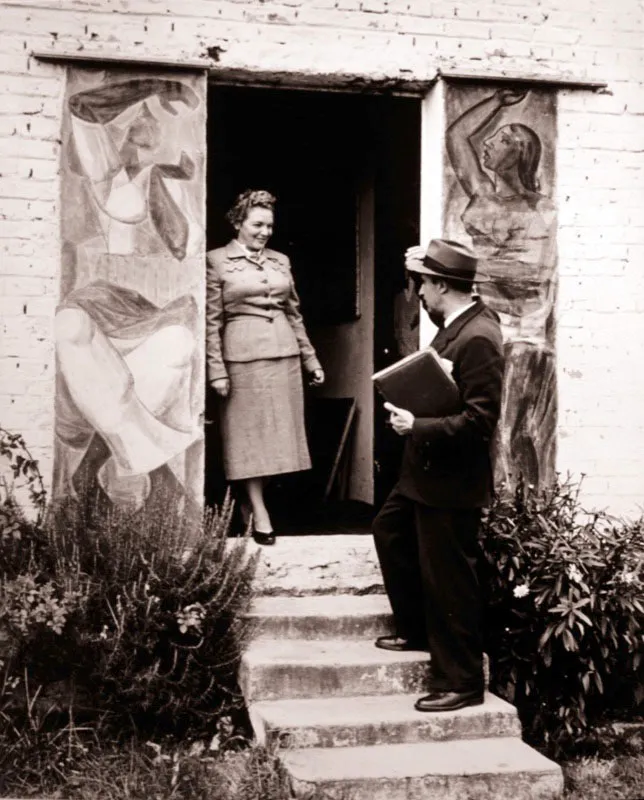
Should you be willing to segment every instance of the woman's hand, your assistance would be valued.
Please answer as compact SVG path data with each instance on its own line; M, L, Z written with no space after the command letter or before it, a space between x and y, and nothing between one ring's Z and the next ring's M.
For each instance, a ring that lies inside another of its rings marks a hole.
M522 101L528 93L528 90L506 89L499 89L496 94L498 99L502 106L509 106L514 105Z
M319 386L323 384L325 379L324 373L322 369L317 369L310 373L309 381L309 385L314 386Z
M227 397L230 391L230 380L227 378L219 378L211 381L211 386L217 394L219 396L223 398Z

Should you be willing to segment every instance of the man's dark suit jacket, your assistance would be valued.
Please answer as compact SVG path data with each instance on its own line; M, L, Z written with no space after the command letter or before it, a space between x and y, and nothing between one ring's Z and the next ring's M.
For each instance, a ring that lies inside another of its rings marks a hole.
M478 298L475 305L456 318L448 327L439 331L431 344L441 357L453 361L452 374L460 391L461 405L459 412L451 416L435 418L416 418L406 442L400 479L397 488L402 494L427 505L439 508L476 508L488 505L493 492L493 476L491 453L494 433L500 413L503 370L503 343L498 317Z

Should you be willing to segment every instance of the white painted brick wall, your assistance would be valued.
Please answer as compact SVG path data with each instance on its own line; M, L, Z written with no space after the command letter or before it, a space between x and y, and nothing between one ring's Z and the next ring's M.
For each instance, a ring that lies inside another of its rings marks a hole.
M31 51L48 49L170 58L207 58L209 48L219 48L218 69L429 80L438 68L592 78L610 83L605 93L565 90L560 93L558 172L560 219L560 288L558 350L560 405L559 469L577 476L585 472L585 502L627 514L636 513L644 501L644 10L638 0L543 0L538 4L523 0L282 0L28 0L4 1L0 27L0 424L23 433L48 475L51 467L54 363L50 330L58 289L59 246L57 173L63 69L31 59Z

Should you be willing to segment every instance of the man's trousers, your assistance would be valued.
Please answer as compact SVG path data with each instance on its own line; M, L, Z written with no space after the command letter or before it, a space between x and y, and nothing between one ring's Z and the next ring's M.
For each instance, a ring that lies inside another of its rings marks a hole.
M430 507L406 497L394 488L373 522L374 539L385 586L392 607L397 634L414 642L427 642L431 657L431 690L460 692L477 690L483 688L482 641L482 607L479 573L480 546L477 541L482 509L447 509Z

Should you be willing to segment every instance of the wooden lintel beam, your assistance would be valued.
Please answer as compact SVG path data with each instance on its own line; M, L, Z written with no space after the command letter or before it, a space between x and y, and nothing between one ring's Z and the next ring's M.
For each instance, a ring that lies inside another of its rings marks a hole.
M461 81L487 83L522 84L538 85L543 87L564 89L568 88L577 89L597 90L606 89L608 85L606 82L565 75L557 76L538 74L487 73L483 72L468 72L439 69L439 77L447 81Z
M69 51L32 51L31 56L41 61L56 63L82 63L89 66L94 65L99 66L103 64L118 67L162 68L188 71L209 70L213 64L207 60L184 59L186 60L160 58L152 56L136 56L125 54L109 54L87 51L70 52Z

